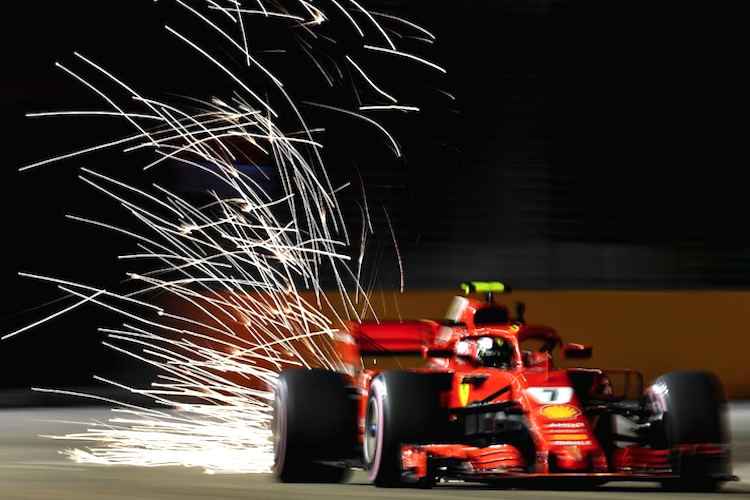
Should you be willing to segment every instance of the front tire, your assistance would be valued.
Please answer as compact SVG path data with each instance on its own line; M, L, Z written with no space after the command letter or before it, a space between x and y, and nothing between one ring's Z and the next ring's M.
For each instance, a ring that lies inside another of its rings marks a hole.
M691 444L720 444L728 442L725 426L725 398L724 391L718 378L711 374L703 372L684 371L670 373L659 377L646 393L645 404L651 415L650 422L653 429L651 443L653 448L670 449L678 445ZM715 491L722 483L719 478L731 475L731 465L729 457L714 458L709 456L703 457L685 458L680 465L680 478L662 482L665 489L685 491Z
M350 471L346 461L352 459L357 441L356 401L347 389L345 381L339 373L325 370L302 370L282 371L277 383L272 426L273 431L274 459L273 472L279 480L286 483L295 482L335 483L344 480Z
M405 371L390 371L379 374L371 383L367 402L363 448L363 463L372 482L378 487L393 487L413 485L429 486L432 480L429 476L416 483L407 481L401 464L401 444L425 444L434 439L440 422L441 412L438 391L429 375Z

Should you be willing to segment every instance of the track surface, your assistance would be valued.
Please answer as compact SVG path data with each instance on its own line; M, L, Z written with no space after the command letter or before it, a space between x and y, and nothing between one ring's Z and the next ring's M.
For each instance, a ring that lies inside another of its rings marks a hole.
M172 467L147 468L138 467L83 465L72 463L58 453L58 449L75 444L68 442L63 443L38 436L81 431L80 426L54 421L78 421L105 420L111 417L109 410L85 408L0 410L0 500L95 500L238 499L296 500L341 498L376 499L494 498L511 499L665 499L687 498L694 499L750 497L750 403L732 404L731 415L735 446L735 473L744 480L739 483L729 483L721 492L714 494L676 494L663 492L655 483L614 483L589 491L511 490L500 491L474 484L446 483L430 490L406 490L378 489L369 484L364 473L356 473L346 485L286 485L277 483L268 475L209 475L196 468Z

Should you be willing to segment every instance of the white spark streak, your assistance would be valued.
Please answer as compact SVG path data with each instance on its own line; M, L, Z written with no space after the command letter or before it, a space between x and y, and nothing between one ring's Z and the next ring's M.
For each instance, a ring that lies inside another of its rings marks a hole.
M235 23L237 22L237 19L226 9L218 4L213 0L207 0L210 9L213 9L221 11L223 13L230 19Z
M432 40L436 40L436 36L429 31L425 29L425 28L407 20L399 17L384 13L380 12L371 11L370 13L374 16L378 16L394 20L409 26L423 33L428 36Z
M96 111L58 111L56 112L44 112L26 113L25 117L42 117L65 116L104 116L123 117L138 118L156 120L163 120L161 117L143 114L131 113L124 114L118 112Z
M85 297L83 300L79 301L72 305L46 317L1 337L0 340L5 340L12 337L29 330L35 328L40 325L75 309L94 299L95 297L104 293L104 291L101 291L96 294L89 297Z
M323 108L354 116L371 124L377 128L388 138L392 145L396 156L401 157L401 152L400 148L394 137L379 123L363 115L350 111L344 109L322 104L318 103L306 102L306 104Z
M365 45L364 48L375 51L381 52L406 58L413 60L437 70L444 74L448 71L440 66L425 59L409 53L403 52L393 49L387 49L387 48L369 45Z
M243 17L239 11L240 7L240 2L236 2L236 9L240 27L240 31L242 38L244 49L244 53L246 57L246 62L247 66L250 66L250 59L247 40L247 36L244 25Z
M385 97L395 103L397 102L397 99L390 95L385 92L376 85L368 76L364 71L351 57L347 55L346 59L360 74L371 86L372 88Z
M254 97L256 101L264 107L277 118L278 114L269 106L253 91L243 82L228 69L216 59L203 49L170 27L165 25L165 29L201 54L224 72L237 83L247 92Z
M246 45L242 47L224 31L213 22L196 10L180 0L177 0L177 3L194 14L222 35L246 56L248 67L251 61L254 64L270 77L277 85L284 85L274 76L262 65L254 58L251 55ZM274 13L266 12L266 16L275 15ZM238 8L237 12L248 12ZM241 27L244 33L244 27L242 24ZM299 18L300 20L304 20L304 18ZM283 16L281 13L279 16Z
M359 109L361 111L369 111L392 110L396 110L406 112L412 111L413 112L419 112L421 109L415 106L395 105L369 105L365 106L360 106Z
M132 141L133 137L128 137L126 138L80 150L74 151L74 152L44 160L18 168L21 172L48 164L57 162L96 151L107 149L113 146L126 143Z
M360 36L364 38L364 33L361 28L348 11L336 0L330 0L347 18L350 22L356 29Z
M144 135L150 138L149 134L136 122L125 113L116 103L100 90L84 79L60 63L56 62L55 65L85 85L99 95L116 109L124 117Z
M359 10L363 13L380 32L392 50L396 51L396 46L380 24L379 24L367 10L354 0L349 0L349 2L355 6Z
M404 273L403 264L397 241L396 240L395 234L389 215L387 211L384 206L384 211L392 238L396 254L399 267L400 285L400 292L403 293L404 289Z

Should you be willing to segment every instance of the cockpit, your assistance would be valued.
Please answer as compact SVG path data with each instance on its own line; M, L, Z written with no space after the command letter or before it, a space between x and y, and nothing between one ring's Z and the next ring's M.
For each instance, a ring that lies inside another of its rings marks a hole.
M514 356L514 348L511 342L500 337L482 336L483 337L467 338L456 343L456 355L470 360L478 366L498 368L509 368L513 366Z

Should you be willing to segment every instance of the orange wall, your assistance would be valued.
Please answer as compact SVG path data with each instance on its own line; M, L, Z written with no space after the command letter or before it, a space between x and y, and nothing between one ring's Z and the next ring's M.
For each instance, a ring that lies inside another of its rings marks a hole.
M643 372L647 382L661 373L678 370L708 370L719 374L731 398L750 398L750 292L646 292L539 291L516 293L496 298L511 307L514 300L526 302L526 319L528 323L545 324L556 328L566 341L594 344L594 357L581 363L590 366L617 368L634 368ZM397 319L396 300L401 319L442 318L454 291L419 292L374 294L371 301L382 319Z

